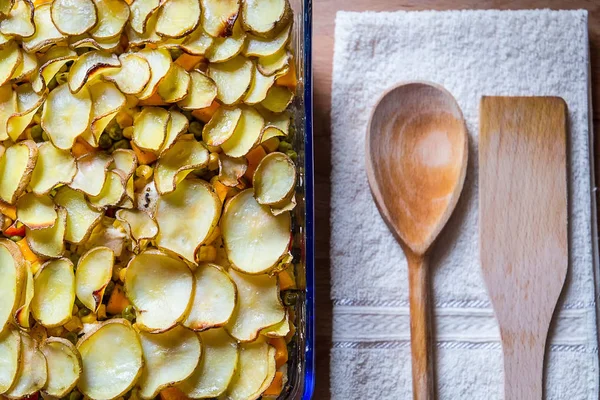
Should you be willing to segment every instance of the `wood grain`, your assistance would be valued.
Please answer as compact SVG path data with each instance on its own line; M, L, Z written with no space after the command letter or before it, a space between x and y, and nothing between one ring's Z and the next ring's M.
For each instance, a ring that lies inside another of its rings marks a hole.
M330 129L331 85L335 16L337 10L360 11L368 10L375 11L416 10L435 9L439 10L460 9L529 9L541 8L562 9L587 9L589 13L589 29L592 84L592 103L594 107L594 126L599 126L600 104L600 18L600 3L596 0L314 0L313 9L313 47L315 167L316 255L316 307L317 311L316 332L316 381L315 400L325 400L330 398L329 368L332 328L332 303L330 299L330 259L329 255L331 230L329 225L331 188L330 184L331 156L332 147ZM596 144L596 153L600 154L600 145ZM596 166L596 174L600 174L600 169ZM595 127L594 134L598 131Z
M452 95L441 86L425 82L401 83L384 94L374 108L370 119L366 141L366 173L373 197L381 215L401 246L408 260L413 396L414 400L433 400L435 391L432 340L431 308L432 300L427 259L427 254L450 217L462 191L466 172L468 153L468 135L461 110Z
M542 399L543 362L546 339L551 319L566 278L568 262L567 201L567 110L565 101L557 97L485 97L481 100L479 146L479 232L481 265L484 278L500 329L504 357L505 383L505 400Z

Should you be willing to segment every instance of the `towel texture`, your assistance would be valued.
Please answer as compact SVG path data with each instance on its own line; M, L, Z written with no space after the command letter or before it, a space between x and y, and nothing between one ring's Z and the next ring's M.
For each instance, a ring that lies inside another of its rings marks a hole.
M503 392L502 356L497 325L480 271L478 233L478 155L479 103L482 95L552 95L564 98L569 108L569 206L570 262L567 280L551 329L545 367L545 399L598 399L599 376L596 301L596 248L593 243L595 221L590 160L589 59L586 11L530 11L476 11L365 13L339 12L336 19L332 98L332 172L331 227L332 297L334 304L331 380L332 398L342 400L373 398L384 399L411 399L411 380L407 266L403 253L381 218L371 197L364 168L364 139L371 108L386 89L402 81L425 80L441 84L454 95L463 111L470 137L468 172L462 197L447 227L437 242L430 261L433 273L437 349L436 370L439 399L501 399Z

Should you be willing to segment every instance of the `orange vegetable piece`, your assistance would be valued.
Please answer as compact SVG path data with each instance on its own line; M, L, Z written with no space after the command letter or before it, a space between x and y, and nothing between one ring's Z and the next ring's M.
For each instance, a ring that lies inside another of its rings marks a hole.
M192 111L192 115L197 119L205 123L208 123L216 111L220 106L218 102L214 101L213 101L211 105L208 107Z
M213 186L217 195L222 203L224 203L225 199L226 199L229 188L221 183L218 179L214 179L210 182Z
M8 217L13 220L16 220L16 206L12 205L0 200L0 213Z
M144 106L165 106L170 105L164 101L159 95L156 91L153 95L148 98L144 100L140 100L137 105Z
M283 373L279 371L277 371L273 380L270 386L263 392L263 396L279 396L281 393L283 389Z
M269 344L273 346L276 350L275 358L276 362L276 367L278 368L287 363L288 359L288 355L287 344L284 338L269 338Z
M198 64L204 60L204 57L200 55L201 56L192 55L185 53L184 53L180 56L179 56L175 62L177 64L184 68L187 72L191 70Z
M287 269L285 269L278 274L280 290L295 289L296 287L295 279L292 274L292 272Z
M34 0L33 2L34 8L36 8L41 5L52 2L52 0Z
M95 151L95 148L90 145L90 144L83 140L77 139L71 149L72 154L76 159L82 156Z
M23 256L26 260L33 264L40 261L37 255L32 251L28 245L26 238L24 238L20 240L16 242L16 243L20 249Z
M17 222L16 222L9 226L3 233L7 236L25 236L26 232L25 226Z
M297 78L295 64L294 62L291 62L287 73L283 75L276 79L276 84L280 86L284 86L288 87L291 91L295 91L297 84Z
M119 314L123 312L123 311L130 303L125 294L123 289L121 285L117 284L114 288L109 299L106 309L107 313L112 314Z
M134 142L130 141L131 145L137 157L139 165L140 164L142 164L147 165L153 162L157 159L157 156L153 153L149 151L145 151L136 146Z
M160 391L159 395L161 400L187 400L189 399L182 391L175 387L170 387Z
M255 171L259 164L262 159L267 155L266 152L262 146L257 146L246 155L248 163L247 169L244 175L251 183Z

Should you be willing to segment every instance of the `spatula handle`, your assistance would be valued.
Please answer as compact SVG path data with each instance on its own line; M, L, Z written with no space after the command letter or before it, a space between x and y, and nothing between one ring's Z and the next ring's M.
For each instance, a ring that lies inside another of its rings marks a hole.
M429 270L426 256L416 255L409 251L405 251L408 260L409 282L410 312L411 338L412 364L412 383L414 400L434 400L434 379L433 356L431 343L432 339L431 328L431 312Z
M504 360L505 380L505 400L542 400L543 396L543 368L545 344L546 336L545 332L533 332L529 334L522 332L514 333L502 332L502 340Z

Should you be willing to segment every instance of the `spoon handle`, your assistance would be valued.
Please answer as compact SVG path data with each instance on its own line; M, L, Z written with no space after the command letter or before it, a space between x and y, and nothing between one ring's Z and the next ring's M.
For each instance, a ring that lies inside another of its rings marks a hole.
M434 380L433 355L431 343L432 337L430 311L430 289L429 272L427 256L415 254L405 249L408 262L409 280L410 314L411 336L413 400L434 400Z

